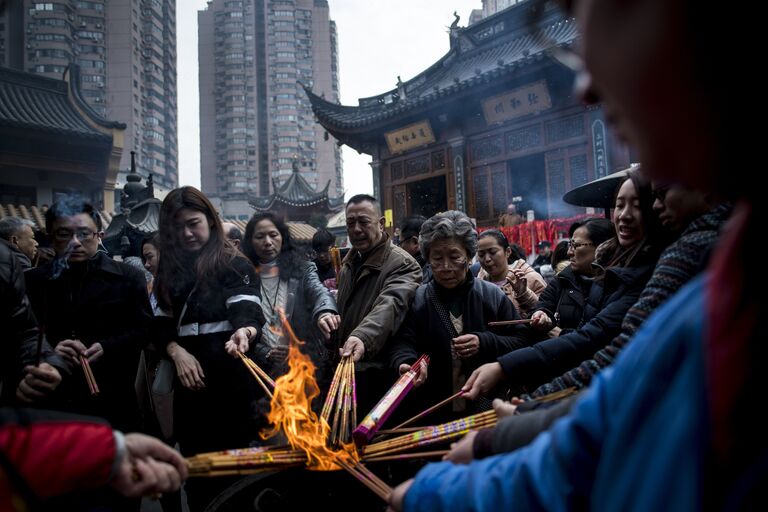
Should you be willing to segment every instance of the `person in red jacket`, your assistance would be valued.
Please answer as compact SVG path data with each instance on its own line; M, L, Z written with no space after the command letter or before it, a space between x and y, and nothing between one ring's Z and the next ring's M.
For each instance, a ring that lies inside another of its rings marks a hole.
M3 408L0 412L0 510L37 510L48 499L107 486L123 496L134 498L178 490L187 476L186 464L180 454L157 439L138 433L124 434L111 428L107 423L100 419L38 410Z

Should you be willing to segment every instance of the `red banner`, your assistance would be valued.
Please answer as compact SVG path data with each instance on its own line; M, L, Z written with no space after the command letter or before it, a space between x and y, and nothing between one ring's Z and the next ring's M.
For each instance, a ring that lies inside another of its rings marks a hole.
M485 227L477 228L478 233L482 232L489 229L499 229L506 237L509 242L518 244L529 254L535 251L535 246L540 241L545 240L552 243L553 248L560 239L568 238L568 232L570 227L573 223L594 217L601 217L598 215L582 214L574 217L539 220L524 223L510 227Z

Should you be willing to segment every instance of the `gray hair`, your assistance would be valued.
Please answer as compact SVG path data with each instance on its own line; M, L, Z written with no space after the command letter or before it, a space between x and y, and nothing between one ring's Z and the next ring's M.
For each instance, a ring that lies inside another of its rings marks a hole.
M17 217L12 217L11 216L0 219L0 238L7 240L10 240L12 236L18 235L26 224L34 229L34 223L31 221Z
M429 259L429 252L432 244L437 241L451 239L456 239L465 249L470 260L476 254L478 236L470 219L467 215L460 211L452 210L437 214L425 221L421 228L419 239L422 255L425 259Z

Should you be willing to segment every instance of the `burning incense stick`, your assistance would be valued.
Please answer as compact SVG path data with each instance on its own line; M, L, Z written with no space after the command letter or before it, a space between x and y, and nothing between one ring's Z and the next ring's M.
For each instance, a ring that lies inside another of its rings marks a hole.
M532 322L532 319L519 319L517 320L495 321L488 323L488 326L505 326L510 325L527 324Z
M88 360L82 353L79 356L80 363L84 373L91 395L95 396L99 395L99 389L94 376Z
M237 352L239 357L246 367L251 373L257 382L262 388L267 395L271 398L274 396L272 392L262 379L261 373L255 369L259 367L252 361L252 360L240 352ZM274 382L272 382L272 386L274 389Z
M369 471L361 464L355 461L346 461L341 457L337 457L336 463L344 469L354 477L370 489L386 502L391 494L393 489Z
M464 391L460 391L447 398L435 405L425 410L409 419L397 426L391 430L397 430L402 428L425 416L449 403L455 399L461 397L464 393Z
M336 280L336 285L338 289L339 283L339 277L342 265L340 253L340 249L334 246L329 249L329 253L331 258L331 262L335 272Z

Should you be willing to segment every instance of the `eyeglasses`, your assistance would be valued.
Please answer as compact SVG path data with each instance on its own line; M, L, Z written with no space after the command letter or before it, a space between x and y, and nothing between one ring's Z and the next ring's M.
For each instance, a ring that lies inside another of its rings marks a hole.
M575 242L572 240L568 242L568 247L574 250L584 246L590 246L594 245L593 243L589 242Z
M467 257L454 257L442 258L436 258L430 257L429 262L432 267L438 269L444 267L456 269L461 268L465 266L467 262Z
M74 236L81 242L87 241L93 237L97 232L86 229L81 230L74 231L66 230L59 230L54 233L54 238L58 241L62 242L66 242L70 241Z

